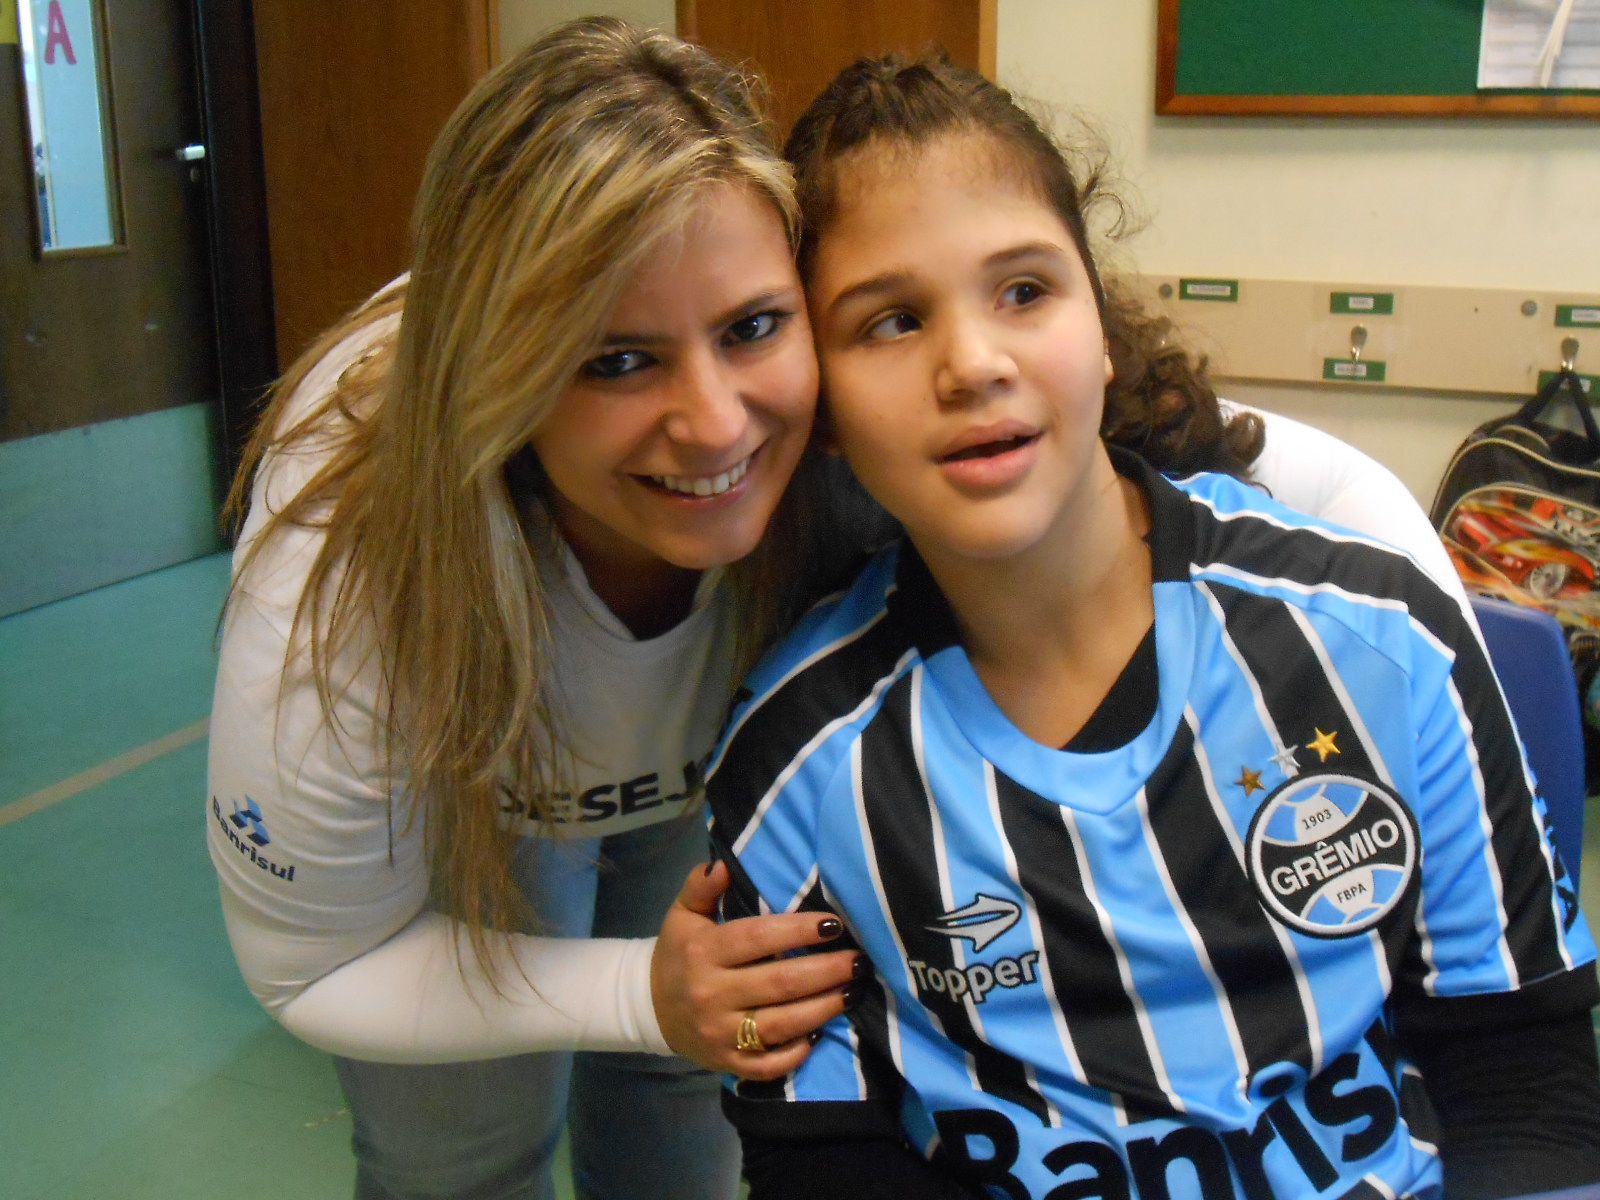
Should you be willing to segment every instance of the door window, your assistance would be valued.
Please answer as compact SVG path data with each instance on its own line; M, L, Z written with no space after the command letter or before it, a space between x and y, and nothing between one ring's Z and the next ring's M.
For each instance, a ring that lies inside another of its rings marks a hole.
M104 20L101 0L18 0L18 21L28 118L38 243L42 254L114 248L122 243L120 195L105 55Z

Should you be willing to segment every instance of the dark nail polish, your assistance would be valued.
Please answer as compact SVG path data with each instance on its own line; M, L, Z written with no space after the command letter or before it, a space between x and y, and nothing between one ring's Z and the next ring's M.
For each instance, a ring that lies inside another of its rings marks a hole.
M852 977L857 980L864 979L872 975L873 969L869 961L864 956L856 958L852 966Z
M823 1034L820 1029L814 1030L807 1035L808 1042L814 1045L821 1040Z
M865 984L857 982L847 986L843 993L843 998L846 1009L853 1009L864 999L867 993L867 989Z
M843 934L844 928L841 921L834 917L822 918L818 925L818 933L821 938L832 940Z

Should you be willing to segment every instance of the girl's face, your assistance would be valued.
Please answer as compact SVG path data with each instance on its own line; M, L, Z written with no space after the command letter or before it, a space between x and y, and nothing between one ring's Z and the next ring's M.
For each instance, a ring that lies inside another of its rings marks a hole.
M904 524L926 558L991 559L1026 553L1072 515L1080 501L1116 478L1098 435L1111 366L1088 273L1064 223L983 138L954 133L910 152L867 147L842 163L836 217L819 240L810 294L832 437L869 492Z
M669 237L642 263L612 312L601 348L564 392L532 443L550 483L549 501L561 531L587 568L702 569L731 563L755 549L808 440L817 391L817 369L803 298L783 224L770 202L747 187L727 183L708 190L681 231Z

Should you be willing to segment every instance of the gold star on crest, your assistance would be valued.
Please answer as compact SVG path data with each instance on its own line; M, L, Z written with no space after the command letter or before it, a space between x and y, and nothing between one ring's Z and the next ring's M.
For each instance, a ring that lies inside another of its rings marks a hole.
M1316 729L1317 737L1305 747L1318 753L1320 761L1325 762L1330 755L1336 755L1342 753L1335 744L1336 731L1328 733Z
M1257 790L1266 790L1261 782L1261 773L1242 766L1240 778L1234 782L1236 786L1240 786L1245 790L1247 798Z

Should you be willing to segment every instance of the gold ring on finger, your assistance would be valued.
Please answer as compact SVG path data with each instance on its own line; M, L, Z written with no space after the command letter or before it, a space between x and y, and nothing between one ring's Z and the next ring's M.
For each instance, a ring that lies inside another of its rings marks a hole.
M758 1030L752 1010L746 1013L738 1027L735 1044L737 1050L741 1052L763 1052L766 1048Z

